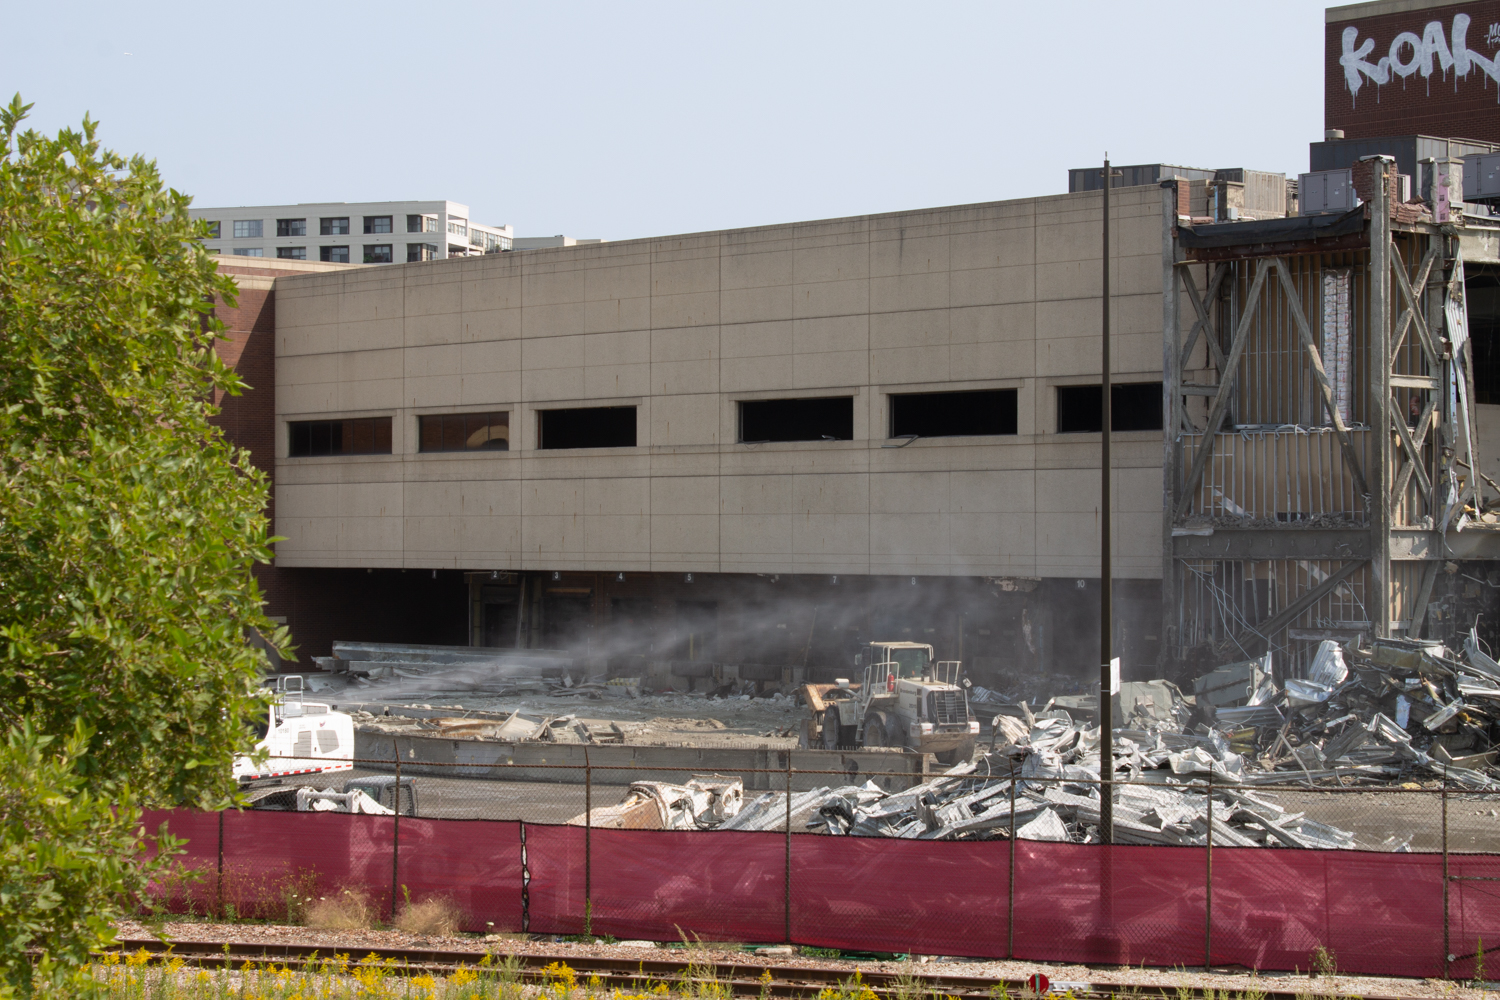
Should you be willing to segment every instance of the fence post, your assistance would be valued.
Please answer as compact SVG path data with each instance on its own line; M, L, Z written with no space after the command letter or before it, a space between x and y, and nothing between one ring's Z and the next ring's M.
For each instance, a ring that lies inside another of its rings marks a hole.
M792 772L792 750L788 747L786 754L785 794L786 798L784 823L785 831L784 887L784 936L786 944L791 944L791 824Z
M1212 887L1213 812L1212 785L1212 770L1210 770L1207 779L1207 837L1205 883L1205 916L1204 967L1206 973L1211 970Z
M530 880L528 848L526 834L526 825L524 820L519 820L518 825L519 842L520 848L521 882L521 933L529 933L529 922L530 918L529 905L529 884Z
M1007 953L1007 960L1014 959L1015 892L1016 854L1016 791L1017 779L1015 763L1011 762L1011 779L1009 791L1010 813L1010 827L1009 848L1010 856L1008 870L1008 915L1007 928L1008 932Z
M585 894L584 935L591 935L592 902L591 883L591 850L592 816L591 798L592 778L591 762L587 746L585 746L585 869Z
M394 809L393 826L392 873L391 892L391 921L394 925L397 914L399 863L399 821L401 813L401 777L399 743L393 737L394 777L394 786L393 805Z
M1443 978L1448 980L1450 973L1450 957L1452 953L1450 938L1450 904L1449 893L1450 889L1449 866L1448 821L1448 783L1447 766L1445 763L1442 774L1441 800L1442 850L1442 867L1443 889L1442 895L1443 915Z
M223 885L224 863L224 829L225 823L224 810L220 809L218 816L217 874L216 891L216 912L221 920L224 915L224 900Z

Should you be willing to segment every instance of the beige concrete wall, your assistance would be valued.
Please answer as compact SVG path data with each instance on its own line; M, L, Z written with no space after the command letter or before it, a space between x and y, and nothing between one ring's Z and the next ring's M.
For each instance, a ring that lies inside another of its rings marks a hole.
M622 242L278 279L277 368L277 561L287 566L1064 576L1097 575L1098 434L1055 434L1055 386L1099 381L1100 195L1092 193ZM1116 191L1115 380L1161 379L1161 195L1155 187ZM889 392L998 388L1019 389L1018 435L918 440L898 449L887 439ZM1143 578L1160 576L1160 433L1116 434L1116 574ZM737 444L737 402L756 398L847 394L855 398L854 441L780 444ZM537 451L536 409L561 404L638 406L637 448ZM288 459L286 420L392 414L394 455ZM415 438L419 414L509 410L513 451L477 454L419 454Z

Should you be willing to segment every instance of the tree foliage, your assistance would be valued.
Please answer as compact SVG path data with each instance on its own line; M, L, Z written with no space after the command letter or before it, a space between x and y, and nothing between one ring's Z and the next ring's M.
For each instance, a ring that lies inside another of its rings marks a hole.
M214 806L233 792L229 765L234 751L245 749L247 724L264 709L257 693L262 654L246 640L252 628L284 647L286 636L265 618L251 568L268 557L265 477L210 424L215 393L239 393L242 383L211 349L223 326L212 316L213 300L234 302L235 289L198 242L207 232L187 216L188 197L163 187L155 163L102 150L92 120L50 138L20 127L28 109L18 97L0 113L0 731L24 742L30 734L73 735L61 757L79 781L68 793L128 804ZM0 927L14 927L12 901L31 897L8 882L0 888ZM62 925L87 929L75 913L58 915ZM0 771L7 792L13 775Z

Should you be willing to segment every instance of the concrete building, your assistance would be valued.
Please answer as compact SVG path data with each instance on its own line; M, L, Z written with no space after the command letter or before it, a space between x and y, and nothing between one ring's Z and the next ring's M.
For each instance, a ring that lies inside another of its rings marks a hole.
M581 244L596 244L604 241L596 238L575 238L559 234L551 237L518 237L514 239L512 249L519 250L573 246Z
M467 205L443 200L363 203L315 203L275 206L193 207L190 216L208 221L214 233L205 243L211 251L236 256L343 263L399 263L498 253L511 249L512 226L488 226L471 221Z
M1098 590L1099 191L1035 199L277 278L274 406L277 566L263 578L272 614L287 618L306 653L322 654L334 638L585 648L601 656L837 665L861 637L923 638L969 660L989 682L1007 670L1087 674ZM1121 643L1132 663L1154 672L1159 650L1161 372L1159 188L1118 188L1115 200L1116 563Z
M608 243L559 240L524 252L274 277L274 371L243 399L275 486L276 565L261 575L271 615L287 619L304 655L323 655L334 639L571 649L622 672L666 659L806 667L831 679L862 640L924 639L992 687L1047 673L1054 693L1097 676L1101 193L1086 169L1058 196ZM1300 218L1296 186L1268 172L1141 165L1122 169L1112 217L1115 641L1128 676L1168 675L1268 648L1288 671L1321 636L1452 638L1474 621L1494 641L1500 554L1475 469L1500 482L1500 360L1500 226L1454 202L1447 218L1382 186L1345 210ZM1416 20L1380 45L1405 46L1434 20L1453 29L1468 7L1397 1L1329 11L1329 86L1351 84L1342 39ZM1329 129L1359 127L1349 143L1437 135L1449 99L1431 88L1435 119L1389 91L1353 113L1328 94ZM1443 163L1419 141L1360 151ZM1453 64L1456 101L1479 83L1474 60ZM1399 77L1414 56L1401 48L1384 66ZM1396 171L1355 158L1364 180Z

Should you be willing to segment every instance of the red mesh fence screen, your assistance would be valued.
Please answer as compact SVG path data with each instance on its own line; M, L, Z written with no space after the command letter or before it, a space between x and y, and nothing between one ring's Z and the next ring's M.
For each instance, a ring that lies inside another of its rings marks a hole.
M1016 844L1016 957L1091 963L1175 965L1203 963L1203 942L1205 851L1197 848L1081 845L1023 841Z
M583 932L585 907L585 828L572 826L544 826L525 824L526 865L529 876L529 930L534 933L553 934L575 934Z
M400 824L400 849L399 882L415 901L439 895L451 899L464 914L466 931L521 931L522 925L520 823L500 821L445 821L402 817ZM390 882L389 855L387 851L385 881Z
M708 940L773 943L786 937L786 837L780 832L682 832L603 830L503 822L402 818L399 881L415 899L446 894L468 915L467 928L581 934L591 890L591 931L626 938L676 940L681 932ZM1500 943L1500 855L1450 854L1447 951L1444 930L1444 862L1441 854L1216 847L1212 853L1211 962L1266 970L1308 968L1319 945L1332 952L1340 969L1354 973L1441 976L1446 953L1454 954L1450 975L1471 977L1480 940ZM790 935L795 943L842 949L1006 957L1011 951L1010 842L944 842L799 834L792 836ZM1021 959L1197 967L1205 961L1207 853L1203 848L1082 845L1021 840L1015 846L1013 954ZM392 817L253 811L224 814L222 901L241 915L286 918L295 897L362 888L385 916L390 904ZM203 875L199 882L158 885L157 896L208 913L219 900L217 815L173 810L145 815L148 831L166 819L173 834L190 839L184 863ZM523 895L523 862L530 882Z
M705 940L752 943L779 942L785 939L785 837L765 832L711 832L596 830L592 834L592 930L625 938L677 939L680 934Z
M801 835L792 837L792 938L798 943L845 949L1003 957L1007 945L1009 844L1005 842L936 842Z

